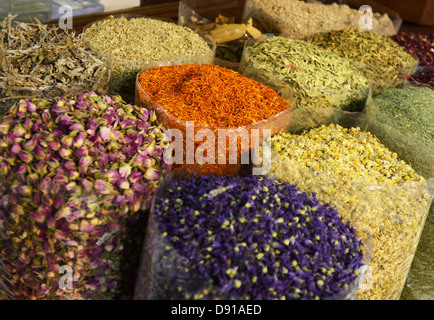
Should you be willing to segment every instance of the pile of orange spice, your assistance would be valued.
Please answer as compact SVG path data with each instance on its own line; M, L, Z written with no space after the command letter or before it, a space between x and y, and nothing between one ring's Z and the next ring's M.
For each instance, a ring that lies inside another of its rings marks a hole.
M198 124L225 128L246 126L271 117L289 108L288 102L277 92L258 82L248 78L232 70L219 66L207 64L198 65L192 64L185 64L150 68L139 75L139 83L152 100L164 108L169 114L182 121L193 121Z

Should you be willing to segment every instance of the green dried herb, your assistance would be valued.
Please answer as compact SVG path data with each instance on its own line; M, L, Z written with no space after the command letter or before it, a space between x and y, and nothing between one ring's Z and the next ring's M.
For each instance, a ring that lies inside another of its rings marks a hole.
M365 97L370 87L368 80L353 66L346 60L329 51L302 40L296 40L280 37L274 37L264 41L260 41L245 49L240 68L240 72L272 87L276 88L276 81L280 82L280 86L289 86L293 93L295 101L294 108L308 107L323 108L330 107L346 109L352 109L355 101L358 101Z
M414 58L391 39L380 35L372 31L353 28L345 28L347 29L331 31L314 35L309 41L314 44L322 48L329 49L352 62L368 79L372 80L375 84L374 94L378 94L388 88L396 87L403 84L406 76L414 73L418 65L418 60Z
M374 97L372 103L367 106L366 113L372 116L376 119L400 130L400 132L413 135L419 140L423 140L427 144L434 143L434 91L428 88L418 87L408 87L403 89L394 88L389 89Z
M434 91L426 87L409 87L405 88L394 88L388 89L373 98L368 100L364 111L369 117L374 119L380 124L378 129L376 135L386 138L390 142L390 146L396 150L404 160L410 163L422 174L427 178L434 177Z

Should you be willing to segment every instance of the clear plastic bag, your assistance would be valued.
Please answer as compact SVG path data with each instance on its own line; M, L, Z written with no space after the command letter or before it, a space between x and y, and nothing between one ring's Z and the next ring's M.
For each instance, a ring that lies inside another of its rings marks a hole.
M219 295L215 296L219 290L219 286L214 280L208 276L203 277L198 275L193 269L191 264L186 258L181 256L172 244L170 244L160 230L159 224L155 219L156 209L161 201L167 194L167 190L175 176L167 175L164 181L160 186L154 197L142 252L142 256L136 283L134 298L136 300L186 300L185 294L190 295L189 299L209 299L238 300L242 298L233 294ZM359 270L359 274L353 281L349 283L347 288L332 296L323 299L326 300L353 300L356 294L369 272L369 264L372 256L373 246L372 235L365 233L363 243L363 255L362 265ZM184 291L181 293L177 290L177 286L182 286Z
M234 24L237 24L241 27L242 11L243 7L239 1L227 2L223 3L218 0L207 1L187 0L181 0L179 3L179 8L178 21L179 25L186 26L196 31L212 31L219 25L214 22L221 17L227 18L233 29L224 31L226 35L230 35L235 39L226 41L222 43L217 43L216 51L215 64L221 66L234 70L238 69L244 45L245 40L250 37L245 28L236 29ZM217 10L218 16L212 16L209 8L211 8L214 15ZM228 25L226 23L222 25Z
M243 22L252 18L255 25L265 33L271 33L278 34L282 36L297 39L303 39L315 33L320 32L343 29L347 27L359 27L359 21L363 18L364 12L358 9L363 6L370 6L372 10L373 26L373 30L378 33L387 36L395 35L398 31L402 22L398 13L382 5L370 0L364 1L353 0L341 1L320 0L318 1L304 1L307 3L298 3L303 1L285 0L273 0L269 1L251 0L247 0L245 6L243 16Z
M146 60L140 61L136 61L126 60L118 57L113 52L113 74L111 86L113 92L119 94L128 102L134 102L135 82L137 74L148 64L155 61ZM181 56L177 55L165 57L165 61L169 61L173 64L179 64L190 63L199 64L208 63L212 64L214 62L216 46L215 40L213 38L208 32L196 32L206 42L210 49L209 54L202 54L195 56ZM112 17L111 19L121 18L132 19L137 19L141 18L157 20L163 22L176 24L171 19L167 19L151 17L135 14L119 14ZM98 20L86 25L83 29L83 33L86 33L86 30L102 20ZM88 44L92 47L92 43ZM98 50L98 48L94 48L94 50Z
M321 203L329 203L335 207L345 220L350 222L357 231L366 232L373 235L373 253L371 261L369 274L357 294L356 299L367 300L395 300L399 299L412 263L425 223L432 200L434 179L401 182L394 184L381 184L377 181L368 182L366 178L362 177L358 180L345 179L339 175L340 166L345 166L344 162L329 169L337 174L311 168L307 168L293 160L280 163L278 152L273 152L271 158L271 170L269 176L275 177L279 180L294 183L301 192L314 193ZM338 124L346 128L359 128L379 138L380 142L393 151L399 136L381 135L382 125L369 118L364 113L339 111L324 124ZM282 171L275 169L284 165L287 171ZM396 150L399 158L401 150ZM350 149L358 146L349 146Z
M183 159L186 159L185 155L187 148L187 143L194 143L194 155L202 143L202 140L196 135L198 131L203 129L212 131L215 137L215 159L214 163L206 163L202 164L198 163L190 164L186 161L182 164L173 163L173 170L177 178L180 177L188 177L194 174L199 176L211 174L218 175L234 176L245 173L249 170L251 163L251 159L249 155L251 148L255 147L251 132L257 130L258 134L258 143L262 142L264 130L270 130L271 136L279 132L287 130L292 116L292 108L293 104L292 95L289 89L283 88L279 91L285 98L288 103L289 108L269 118L244 127L234 128L222 128L198 124L194 123L194 142L191 136L187 134L187 125L186 121L181 121L171 115L161 106L151 99L149 95L143 88L138 81L139 73L136 81L136 94L135 103L139 106L155 111L158 121L163 124L166 128L179 130L182 134L183 140L183 148L184 152ZM240 132L241 141L237 140L236 150L240 150L237 154L236 161L230 154L232 148L230 145L230 129L235 133ZM228 133L229 141L222 141L226 146L220 145L219 130L224 130ZM173 65L173 62L160 62L156 63L150 63L143 71L153 67ZM248 145L243 142L245 137L243 133L248 133ZM220 159L222 156L226 159L225 163L221 163ZM246 156L250 161L242 161ZM220 150L226 150L225 154Z
M434 178L434 141L430 145L426 139L423 141L414 134L410 134L404 130L400 130L398 127L394 127L392 122L382 123L377 115L382 110L379 110L375 102L375 98L370 97L367 101L363 111L364 115L359 117L362 126L369 126L370 131L382 141L386 141L388 147L398 153L399 156L406 162L411 164L413 168L427 179Z
M327 122L330 118L334 116L336 110L341 109L351 111L358 111L362 110L372 88L368 80L366 86L356 89L342 89L336 90L319 86L312 88L307 88L307 90L315 90L311 93L317 98L310 97L310 102L297 107L294 105L290 124L288 130L291 132L299 132L310 127L314 127ZM259 40L250 39L245 42L245 48L239 69L239 72L245 76L255 80L264 84L279 92L293 92L292 87L300 88L299 84L292 80L291 84L282 80L282 78L272 73L272 71L259 67L254 66L254 58L249 52L248 48L259 42L274 38L272 34L265 34ZM299 97L293 94L294 100L299 100L302 96ZM313 82L316 82L317 76L312 74ZM335 76L333 73L329 76ZM306 90L301 93L305 94ZM326 75L328 71L324 71Z
M391 126L393 123L386 124L380 123L377 114L382 111L377 109L374 99L370 98L367 102L364 111L366 118L364 122L371 123L370 127L372 132L381 140L387 141L388 147L398 153L401 159L412 165L412 167L430 181L434 179L434 143L428 144L415 135L406 133L401 129ZM429 288L428 282L433 280L429 273L432 272L432 252L434 249L432 239L433 232L434 204L433 203L428 214L426 223L422 233L421 238L414 257L412 266L407 279L407 284L402 294L405 298L409 292L421 300L430 299L434 296L434 291ZM378 123L375 127L371 124L374 122ZM424 68L418 70L422 72ZM406 87L411 85L407 83Z

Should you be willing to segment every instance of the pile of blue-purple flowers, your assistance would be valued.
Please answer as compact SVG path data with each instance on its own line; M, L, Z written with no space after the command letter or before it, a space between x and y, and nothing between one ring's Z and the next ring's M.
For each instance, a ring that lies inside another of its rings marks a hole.
M172 180L165 196L161 197L156 204L153 217L164 245L153 271L153 285L158 287L152 298L165 299L312 299L329 299L346 289L358 276L363 258L362 242L355 236L355 231L348 223L344 223L335 208L325 205L321 205L315 197L299 191L293 184L279 183L273 179L259 176L229 177L202 176L181 181Z

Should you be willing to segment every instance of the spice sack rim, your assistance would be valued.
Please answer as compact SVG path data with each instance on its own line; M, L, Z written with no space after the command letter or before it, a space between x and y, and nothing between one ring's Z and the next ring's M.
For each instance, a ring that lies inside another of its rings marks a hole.
M164 58L167 60L179 60L177 61L191 60L193 61L202 58L208 58L214 60L217 47L217 44L214 38L210 32L200 31L196 31L192 29L187 26L179 25L177 22L170 18L150 16L141 14L121 13L122 14L110 15L105 18L96 20L91 22L87 24L83 27L82 34L85 34L85 31L94 25L102 21L113 19L124 18L128 20L135 19L146 19L169 23L173 24L181 28L186 28L190 30L197 35L203 39L208 46L211 52L206 53L202 53L197 55L191 56L168 56ZM113 57L113 61L123 62L129 64L133 63L137 64L142 65L154 62L159 63L161 62L157 60L136 60L132 61L127 59L122 59L116 58L112 52ZM92 49L92 46L89 42L88 44ZM86 40L85 36L84 38L85 42Z

